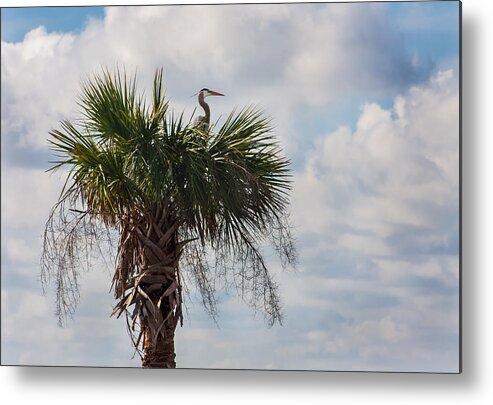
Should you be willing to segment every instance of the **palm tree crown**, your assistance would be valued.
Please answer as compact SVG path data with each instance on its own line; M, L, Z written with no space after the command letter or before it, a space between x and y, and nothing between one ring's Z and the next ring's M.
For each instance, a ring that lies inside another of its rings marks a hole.
M289 161L282 156L270 124L261 111L251 108L231 112L220 128L202 129L171 113L163 91L162 68L154 76L152 101L137 95L135 76L129 78L118 70L113 75L107 70L83 84L80 100L81 118L74 123L62 120L60 129L51 131L49 141L58 158L50 169L68 168L66 184L46 224L42 262L44 283L54 279L57 293L57 312L60 320L73 312L78 298L78 275L86 252L116 238L117 244L113 287L116 299L115 316L125 314L137 349L144 347L144 366L174 367L174 349L159 351L182 318L183 289L195 281L207 310L215 317L215 286L217 280L234 283L245 300L255 308L264 310L269 325L281 320L281 315L277 287L268 271L260 249L265 239L270 237L284 266L294 264L296 257L287 219L288 197L290 186Z

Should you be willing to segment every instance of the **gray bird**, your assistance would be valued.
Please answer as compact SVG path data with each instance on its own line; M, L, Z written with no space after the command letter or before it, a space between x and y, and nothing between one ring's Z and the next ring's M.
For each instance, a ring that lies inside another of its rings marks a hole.
M206 116L200 116L195 119L194 126L195 126L205 131L209 128L210 118L210 109L209 105L205 102L205 98L209 96L224 96L224 94L210 90L204 87L198 94L198 101L200 105L204 110Z

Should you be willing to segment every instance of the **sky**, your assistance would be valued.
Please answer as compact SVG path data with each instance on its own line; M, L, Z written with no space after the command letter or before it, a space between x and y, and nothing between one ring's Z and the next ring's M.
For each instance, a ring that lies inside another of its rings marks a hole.
M299 254L299 265L295 271L281 271L279 264L268 255L268 264L279 286L285 323L268 328L263 319L230 292L219 293L217 325L206 313L192 290L184 326L176 331L177 367L196 368L458 372L459 360L459 3L440 2L187 6L165 6L2 9L1 54L1 322L2 364L109 366L140 367L140 359L134 355L123 319L109 318L115 301L109 291L112 269L94 268L82 274L80 303L73 318L62 328L56 322L53 290L41 291L39 262L44 224L63 184L62 174L46 174L52 156L47 143L48 132L63 119L77 119L77 98L82 80L100 71L101 66L123 66L138 73L138 87L149 90L156 67L164 67L167 96L175 111L191 115L197 103L191 96L204 86L224 93L227 97L211 100L212 118L222 120L235 106L259 105L273 118L275 134L292 165L293 185L290 210Z

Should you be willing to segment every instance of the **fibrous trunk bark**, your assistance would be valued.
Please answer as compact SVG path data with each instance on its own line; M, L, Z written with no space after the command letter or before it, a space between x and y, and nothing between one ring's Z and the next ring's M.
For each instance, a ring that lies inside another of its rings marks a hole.
M115 294L120 300L114 311L119 317L125 311L130 331L138 335L134 342L136 349L142 348L142 367L147 368L175 368L174 334L178 321L182 321L181 304L181 290L178 263L184 242L178 243L177 238L178 223L168 217L164 221L149 215L140 217L138 221L132 219L123 226L120 241L117 271L114 278ZM140 325L139 332L136 332L136 325Z
M160 334L157 338L155 344L153 341L152 334L149 329L144 326L144 337L142 367L145 368L176 368L174 340L174 334L175 330L174 325L167 323L163 329L165 329L164 334Z
M141 295L145 298L140 316L140 324L143 342L143 349L142 368L176 368L175 360L174 335L178 320L181 314L181 300L179 288L177 254L174 250L166 253L166 259L158 258L148 250L143 249L149 260L147 270L153 271L147 276L142 277L139 287ZM176 244L172 242L168 248L176 248Z

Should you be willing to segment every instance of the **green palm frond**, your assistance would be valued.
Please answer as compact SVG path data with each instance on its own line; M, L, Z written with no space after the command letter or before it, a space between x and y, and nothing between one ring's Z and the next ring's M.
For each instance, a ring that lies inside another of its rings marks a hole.
M219 264L234 263L235 274L251 283L252 305L257 306L260 299L271 321L279 319L280 314L274 281L270 277L260 251L261 242L269 235L281 235L276 242L282 246L277 251L292 253L294 248L284 249L292 240L284 221L287 216L291 178L288 159L283 156L269 120L260 108L250 107L231 112L222 124L205 131L194 127L190 120L169 111L164 92L162 69L155 71L152 95L148 101L136 92L136 78L118 70L112 74L106 68L101 74L83 83L80 100L81 118L74 123L62 121L59 129L51 131L49 142L56 157L50 170L69 168L66 185L55 208L61 210L77 206L86 220L102 222L120 233L118 252L121 262L115 274L115 291L123 295L138 266L136 261L141 253L143 239L150 250L169 249L166 245L159 246L159 239L174 240L178 258L182 252L195 252L186 260L202 293L211 297L210 283L204 281L210 271L203 256L209 247L213 249ZM73 242L66 244L57 241L71 240L50 236L56 216L52 211L45 235L45 246L68 251L67 258L75 255ZM258 280L269 288L258 290L256 286ZM173 231L173 238L169 239L166 226ZM155 231L158 236L155 244L151 237ZM286 261L294 264L294 254ZM146 235L128 234L144 231ZM210 309L214 300L209 297ZM63 263L57 267L63 270Z

